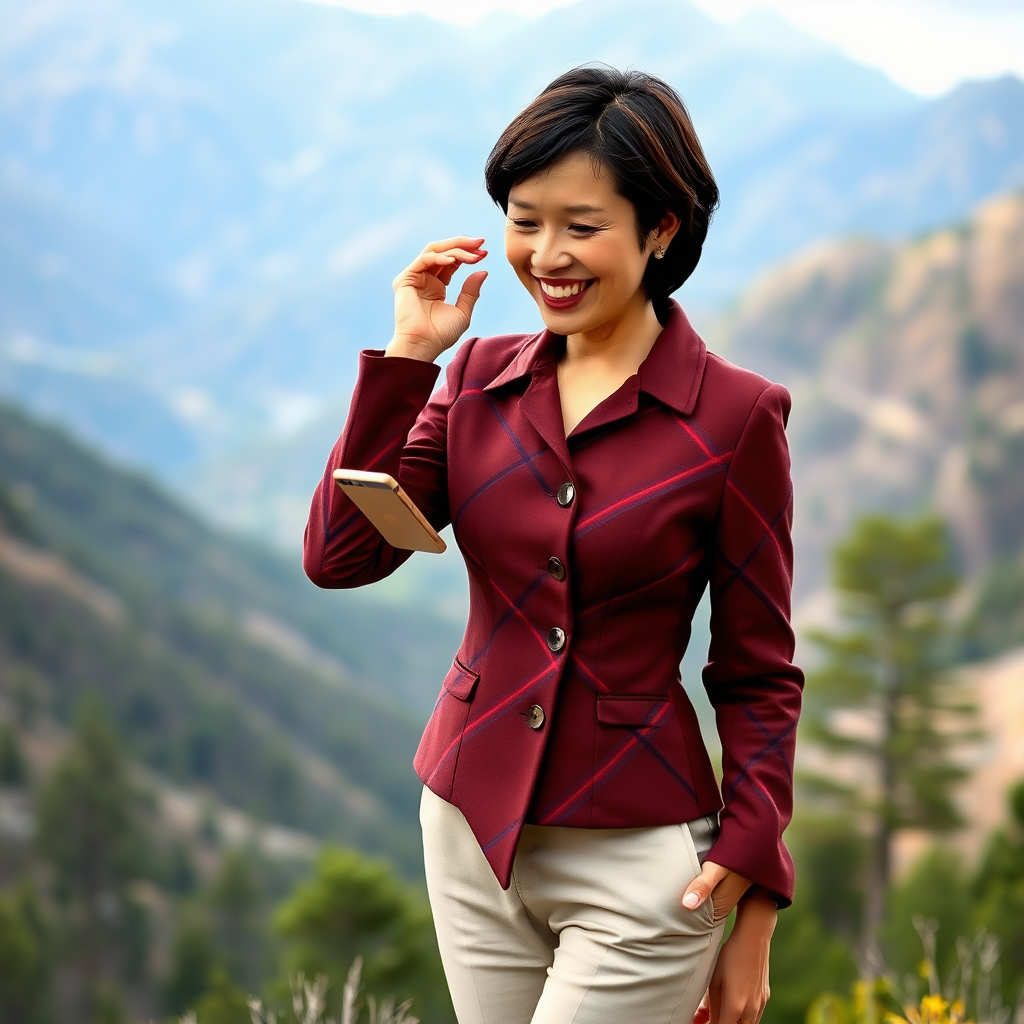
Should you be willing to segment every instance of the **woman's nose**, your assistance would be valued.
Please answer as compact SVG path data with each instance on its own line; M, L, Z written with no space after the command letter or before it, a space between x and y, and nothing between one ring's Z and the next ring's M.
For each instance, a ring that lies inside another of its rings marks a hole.
M572 257L561 245L561 238L555 233L544 232L536 236L536 243L531 259L531 270L542 276L549 272L565 268L571 265Z

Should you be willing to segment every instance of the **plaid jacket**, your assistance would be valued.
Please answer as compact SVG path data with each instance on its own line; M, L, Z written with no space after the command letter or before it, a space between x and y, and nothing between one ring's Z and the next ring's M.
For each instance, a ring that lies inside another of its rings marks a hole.
M450 523L467 565L471 600L467 628L413 762L424 785L462 810L502 885L506 886L523 821L584 828L640 827L682 822L723 809L721 833L709 857L772 891L783 906L792 899L793 867L781 835L791 816L794 743L802 689L790 623L792 493L784 428L791 402L785 389L709 353L675 303L669 320L638 372L565 437L555 370L565 340L550 333L466 340L448 366L446 383L430 397L439 369L433 364L364 351L347 423L314 496L305 538L304 570L319 587L355 587L382 579L410 555L389 545L331 481L337 466L392 473L437 530ZM695 606L710 583L713 639L703 680L715 712L724 752L721 794L679 673Z

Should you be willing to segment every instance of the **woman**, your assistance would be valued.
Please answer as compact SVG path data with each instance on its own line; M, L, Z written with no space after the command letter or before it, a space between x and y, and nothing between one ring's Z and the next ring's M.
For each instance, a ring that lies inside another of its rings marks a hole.
M486 187L507 215L505 256L537 304L546 327L540 334L469 339L459 347L435 396L436 358L467 330L486 272L471 272L452 305L445 294L456 270L484 260L483 238L458 237L430 244L395 281L396 329L386 351L364 351L347 424L314 499L305 539L305 572L321 587L356 587L386 577L410 555L389 546L330 479L336 467L390 472L438 530L450 522L470 574L470 615L465 635L417 752L427 882L444 964L460 1024L689 1022L706 991L712 1022L756 1024L768 997L767 961L777 908L792 900L793 866L780 836L791 815L793 751L803 676L792 664L789 460L784 433L790 398L784 389L710 354L670 295L694 270L719 192L677 93L650 75L581 67L558 78L508 126L486 164ZM722 740L724 777L721 795L678 673L694 608L710 584L713 640L704 676ZM736 927L718 952L726 918L736 906Z

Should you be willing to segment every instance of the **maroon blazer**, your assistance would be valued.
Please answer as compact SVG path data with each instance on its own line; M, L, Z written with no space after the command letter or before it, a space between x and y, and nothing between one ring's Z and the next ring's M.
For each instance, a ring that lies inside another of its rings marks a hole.
M315 494L305 535L304 568L321 587L350 588L381 580L411 554L391 547L331 480L337 466L392 473L437 530L450 523L467 565L470 595L469 625L417 751L414 766L425 786L462 810L501 884L507 888L522 823L593 828L641 827L684 822L722 809L721 834L708 857L771 890L783 906L793 898L793 863L780 837L791 816L794 744L803 676L792 664L794 640L790 625L792 492L784 428L791 402L785 389L708 352L677 304L640 370L565 437L555 369L565 338L548 333L466 340L448 366L446 384L430 397L439 369L431 363L364 352L346 426ZM702 673L722 741L724 780L721 794L679 671L695 607L710 582L712 605L710 660Z

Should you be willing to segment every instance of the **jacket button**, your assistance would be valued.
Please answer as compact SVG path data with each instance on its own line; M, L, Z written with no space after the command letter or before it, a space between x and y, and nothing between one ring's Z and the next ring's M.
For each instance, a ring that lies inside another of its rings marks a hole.
M549 630L547 637L547 644L552 652L559 652L564 646L566 641L566 634L560 627L554 627Z
M557 499L558 503L561 507L565 508L571 505L575 496L575 490L574 485L570 482L565 482L560 487L557 494Z
M559 558L552 556L548 562L548 572L556 581L563 581L566 577L566 570L564 565Z
M545 713L542 707L535 704L529 710L527 714L527 722L530 728L537 731L543 727L545 720Z

